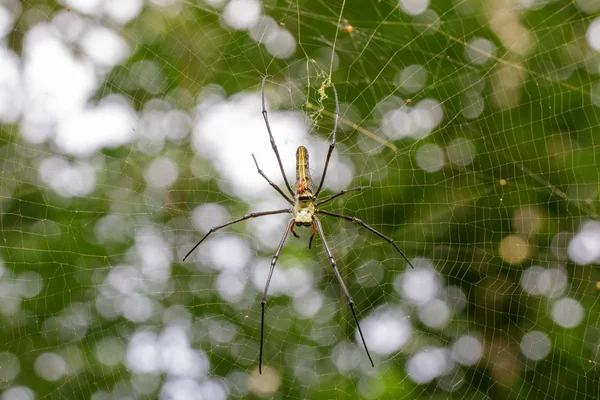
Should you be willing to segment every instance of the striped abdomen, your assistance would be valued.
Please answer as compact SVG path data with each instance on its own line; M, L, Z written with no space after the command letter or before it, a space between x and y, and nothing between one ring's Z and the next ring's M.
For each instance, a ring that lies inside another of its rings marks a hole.
M306 192L312 195L312 181L310 173L309 164L309 157L307 149L303 146L299 146L297 150L296 156L297 174L297 184L298 194L300 195Z

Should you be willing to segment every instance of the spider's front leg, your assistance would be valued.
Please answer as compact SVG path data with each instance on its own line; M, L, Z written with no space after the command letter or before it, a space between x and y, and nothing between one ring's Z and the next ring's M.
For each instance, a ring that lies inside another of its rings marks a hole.
M292 224L290 228L291 233L293 234L295 238L300 238L300 237L294 230L295 224Z
M357 224L365 228L378 236L386 241L394 247L406 261L410 267L414 269L414 267L410 261L404 253L396 244L391 238L383 234L362 221L358 218L351 216L347 216L323 210L317 210L316 213L327 215L338 218L346 220Z
M312 243L313 240L316 234L316 228L314 222L312 224L312 233L309 242L308 248L311 249ZM290 229L291 233L293 234L295 238L300 238L300 237L294 230L294 228L295 224L293 224Z
M211 234L221 229L239 222L249 219L263 216L279 214L284 213L291 213L291 209L280 209L282 210L264 211L266 212L251 213L224 224L218 226L212 227L206 235L187 253L183 259L184 262L190 254Z
M254 155L252 153L252 157L256 166L257 170L258 173L268 182L270 186L276 190L286 201L292 205L295 203L280 189L278 185L277 185L267 177L265 173L261 170Z

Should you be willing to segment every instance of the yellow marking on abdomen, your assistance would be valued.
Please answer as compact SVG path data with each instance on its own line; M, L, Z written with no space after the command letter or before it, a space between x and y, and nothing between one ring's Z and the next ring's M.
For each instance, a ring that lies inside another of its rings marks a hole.
M309 157L307 149L303 146L299 146L297 150L297 173L298 193L301 193L307 190L310 191L312 190L312 183L310 174L309 163Z

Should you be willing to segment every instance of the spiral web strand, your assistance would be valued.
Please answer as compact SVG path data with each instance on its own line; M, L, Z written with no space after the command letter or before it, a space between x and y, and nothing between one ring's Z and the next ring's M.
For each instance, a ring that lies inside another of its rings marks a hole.
M66 0L60 3L6 0L0 4L0 339L0 399L182 398L457 398L466 399L599 398L600 325L600 239L598 170L600 3L594 0L568 2L500 0L489 1L271 1L241 0L93 2ZM300 144L310 151L313 181L320 182L336 112L330 84L335 84L340 104L339 125L321 200L344 189L362 187L322 205L329 212L356 217L393 239L414 269L385 241L349 221L321 217L324 235L348 290L375 368L371 368L346 300L319 237L308 250L309 229L297 228L300 239L288 237L273 274L265 307L265 338L262 375L258 370L262 294L273 255L290 216L286 214L250 219L212 234L182 263L182 258L211 228L246 215L290 206L257 171L257 167L280 188L286 188L261 115L261 82L266 74L265 91L270 124L287 178L295 176L295 151Z

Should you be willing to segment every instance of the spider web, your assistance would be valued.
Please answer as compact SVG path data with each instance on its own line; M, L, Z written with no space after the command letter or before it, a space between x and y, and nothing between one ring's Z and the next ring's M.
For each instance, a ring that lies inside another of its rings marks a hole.
M160 0L120 2L114 0L47 2L3 0L0 4L0 162L2 174L0 189L0 399L67 398L97 399L356 398L598 398L600 350L599 281L600 243L598 167L600 4L597 0L555 1L342 1ZM261 114L261 79L267 73L265 92L270 122L288 179L294 184L296 147L308 147L315 186L320 180L334 121L333 83L338 91L341 116L323 195L368 184L372 188L340 197L322 208L357 217L393 239L415 265L414 271L390 245L356 224L321 215L325 235L353 301L376 368L371 367L320 238L308 249L310 229L296 228L301 238L288 238L273 275L267 300L263 374L259 376L260 301L271 259L290 216L280 215L252 219L214 233L184 262L179 261L210 228L251 212L285 208L288 204L257 174L252 153L265 173L286 191Z

